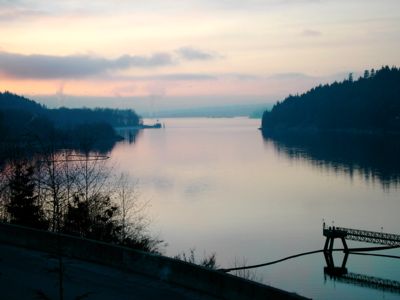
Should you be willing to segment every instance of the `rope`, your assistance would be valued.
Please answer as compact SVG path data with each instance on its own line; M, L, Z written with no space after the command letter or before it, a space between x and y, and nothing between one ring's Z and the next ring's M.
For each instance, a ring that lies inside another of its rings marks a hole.
M400 259L400 256L391 255L377 254L364 253L352 252L351 254L361 255L368 256L375 256L380 257L393 258Z
M306 252L290 256L277 260L265 263L240 267L220 269L217 270L219 271L227 273L233 271L250 269L257 268L274 264L287 260L307 255L324 252L324 249L320 249L322 250L318 250ZM360 251L375 251L386 250L400 247L400 245L395 246L372 247L358 248L350 248L348 249L349 253L353 254L362 255L379 256L381 257L400 258L399 256L385 255L374 254L358 253ZM346 249L332 249L332 251L343 251ZM353 251L357 251L358 252L353 252Z

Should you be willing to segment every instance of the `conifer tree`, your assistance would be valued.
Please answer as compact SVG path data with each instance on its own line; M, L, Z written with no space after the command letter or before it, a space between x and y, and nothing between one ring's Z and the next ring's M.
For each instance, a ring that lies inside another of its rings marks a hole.
M19 162L15 164L8 186L10 191L10 197L9 202L6 207L8 214L9 214L11 223L31 227L42 229L47 229L48 223L45 219L43 211L37 202L37 195L35 195L35 186L33 178L34 172L34 168L26 163L22 162Z

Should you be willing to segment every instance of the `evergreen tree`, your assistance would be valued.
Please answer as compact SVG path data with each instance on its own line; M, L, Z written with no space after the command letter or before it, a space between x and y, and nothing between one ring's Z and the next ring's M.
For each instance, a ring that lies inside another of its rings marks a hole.
M121 230L121 226L115 219L118 212L118 207L112 203L108 196L98 194L89 199L85 199L76 195L74 197L73 203L69 204L65 216L63 232L82 237L99 240L107 242L118 242Z
M37 195L35 195L35 184L33 179L34 167L25 163L19 162L15 164L13 172L8 184L10 195L9 203L7 204L6 209L10 217L11 223L41 229L47 229L48 223L45 219L43 211L37 202Z
M375 70L373 69L371 69L370 77L374 77L375 75Z
M353 73L349 73L348 80L349 82L353 82Z

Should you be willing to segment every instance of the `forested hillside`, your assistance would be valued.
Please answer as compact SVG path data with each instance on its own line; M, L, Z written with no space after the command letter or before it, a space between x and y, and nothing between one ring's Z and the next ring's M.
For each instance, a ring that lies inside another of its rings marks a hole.
M348 79L343 81L316 87L300 95L291 95L274 106L271 111L265 111L262 120L262 131L285 130L320 130L366 132L400 132L400 69L396 67L390 68L386 66L377 71L365 71L363 76L355 81L351 73Z
M104 109L69 109L65 108L53 109L49 109L29 99L8 92L0 93L0 142L16 143L18 142L42 144L52 143L63 147L88 145L88 143L93 145L100 141L114 141L119 139L113 127L114 126L137 126L141 124L141 118L132 110Z

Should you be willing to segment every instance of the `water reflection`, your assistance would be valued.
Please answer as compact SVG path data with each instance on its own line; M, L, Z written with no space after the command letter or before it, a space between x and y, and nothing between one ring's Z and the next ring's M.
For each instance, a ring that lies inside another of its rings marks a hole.
M95 136L86 136L82 139L78 138L72 142L71 141L67 142L59 139L45 143L37 141L28 140L24 140L12 142L4 142L0 143L0 170L8 160L13 159L31 158L35 155L48 153L54 151L62 153L67 149L79 153L84 153L88 152L103 155L109 155L119 140L117 139L99 139ZM120 128L116 130L118 135L122 138L122 143L134 144L141 133L142 130L132 129L128 128Z
M116 128L116 130L117 134L123 138L125 143L132 144L134 144L137 140L137 138L141 135L142 131L143 130L134 129L127 127L119 127L121 128Z
M151 228L153 232L158 233L169 244L165 254L172 256L194 247L198 254L216 252L220 267L232 267L236 259L245 258L248 264L255 264L302 252L321 248L323 242L320 227L321 218L332 220L338 223L374 230L384 227L386 232L399 232L399 190L385 191L378 184L364 184L355 176L354 184L349 183L349 176L342 171L333 177L331 171L326 172L310 166L310 160L303 159L306 154L301 141L293 145L298 148L292 152L303 151L298 161L289 160L285 148L290 149L290 143L279 143L271 138L264 140L257 129L260 125L258 120L232 118L228 119L165 119L166 129L142 130L134 144L123 142L117 144L110 156L118 163L115 172L130 173L140 181L140 198L151 201L149 213L154 221ZM330 280L324 285L321 269L325 264L323 255L315 255L257 270L257 275L264 278L265 283L315 299L379 299L382 291L360 288L346 284L336 284ZM395 279L399 278L398 260L393 262L385 259L366 259L351 255L347 264L348 271ZM314 165L329 165L331 154L320 153L321 160ZM399 295L387 293L385 299L398 299ZM338 159L343 169L349 166ZM276 155L278 145L283 156ZM328 146L319 151L331 151ZM363 165L377 164L373 161Z
M325 258L326 262L326 267L324 267L324 275L325 283L329 279L335 281L358 286L370 288L387 292L395 293L400 294L400 282L395 280L381 278L379 277L349 272L346 266L347 259L348 257L348 253L346 253L341 266L339 267L335 266L333 260L332 254L324 253Z
M400 182L400 140L398 136L382 135L356 135L332 133L328 134L316 133L306 133L302 134L294 133L267 133L263 132L263 138L268 143L272 143L278 153L283 154L293 160L304 160L320 168L328 168L336 172L345 173L352 177L356 173L360 174L366 181L373 181L377 179L382 185L385 188L398 186Z
M90 147L89 152L91 153L95 153L103 155L108 155L112 150L115 146L117 141L111 140L107 140L105 141L101 141L97 142ZM79 152L84 152L86 151L82 151L82 149L78 147L72 147L68 148Z

